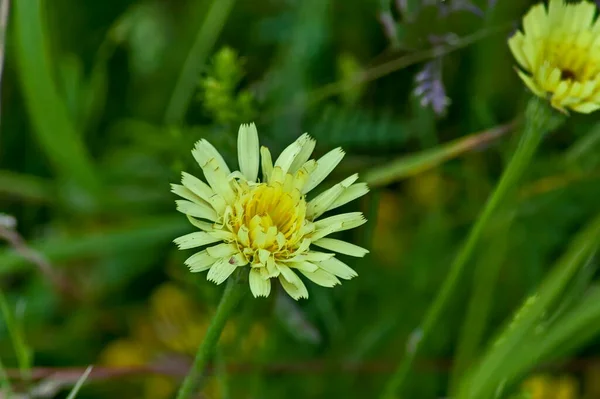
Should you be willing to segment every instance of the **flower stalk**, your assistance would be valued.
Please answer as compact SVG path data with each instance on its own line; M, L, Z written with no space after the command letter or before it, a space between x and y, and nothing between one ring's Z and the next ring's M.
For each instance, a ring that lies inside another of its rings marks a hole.
M216 311L207 330L204 340L199 346L192 365L179 390L176 399L187 399L192 397L197 390L201 387L203 374L208 361L214 356L219 339L228 319L238 304L242 296L244 291L238 281L240 274L238 271L237 278L230 278L228 281Z
M519 181L534 155L545 134L555 129L565 119L555 113L544 100L534 97L529 102L526 110L524 130L514 154L507 166L494 190L459 251L453 263L440 291L425 315L422 325L417 331L419 339L411 340L411 344L400 364L388 382L381 397L383 399L393 399L406 381L416 356L433 329L446 305L454 292L465 268L482 236L482 234L495 212Z

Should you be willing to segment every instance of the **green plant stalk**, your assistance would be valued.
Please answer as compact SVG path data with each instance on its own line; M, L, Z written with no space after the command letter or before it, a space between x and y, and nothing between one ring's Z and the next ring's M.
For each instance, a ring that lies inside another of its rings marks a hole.
M238 282L236 276L231 276L228 280L226 287L215 314L212 319L203 341L200 345L191 368L184 380L177 394L177 399L187 399L191 397L201 385L201 380L208 361L212 358L215 353L219 339L227 321L232 312L239 302L242 295L242 287Z
M0 394L4 395L3 397L9 398L12 397L13 393L14 393L11 386L9 379L4 366L3 362L0 360Z
M498 126L480 133L472 134L415 154L402 157L382 166L375 167L369 170L363 175L363 179L371 187L379 187L412 176L422 173L435 167L468 151L488 144L494 141L510 131L514 128L515 122Z
M600 290L597 289L579 305L574 308L557 321L541 335L532 337L528 342L522 344L523 351L519 357L519 361L515 364L513 369L516 375L521 373L534 366L537 361L544 361L551 358L555 358L567 355L593 338L600 332Z
M91 201L99 200L102 193L100 181L81 137L76 131L73 122L70 118L65 104L59 93L52 75L53 68L49 54L48 38L43 17L44 0L20 0L14 2L14 25L15 55L18 66L17 70L20 80L23 94L34 132L41 148L58 174L66 180L72 180L83 188Z
M531 337L531 333L536 323L556 300L580 267L597 249L600 244L600 214L585 227L572 242L565 254L560 258L542 284L537 294L527 299L519 310L511 323L505 328L480 362L462 382L456 398L461 399L474 399L492 397L498 385L502 382L510 383L522 368L523 356L530 356L527 352L526 338ZM523 348L523 355L519 352Z
M75 399L79 391L88 377L91 372L93 368L93 366L89 365L91 366L88 366L84 373L79 378L66 399Z
M215 43L236 0L213 0L192 46L184 63L178 78L172 95L166 109L164 120L167 125L179 124L183 119L189 103L197 86L199 75L211 50Z
M495 218L497 227L491 231L493 235L492 242L487 247L483 257L478 261L474 271L472 287L473 292L469 300L466 316L463 323L451 376L450 381L450 391L455 392L461 375L468 369L468 365L474 360L479 349L484 335L494 295L494 290L501 266L506 258L508 247L508 233L515 215L507 215L503 213Z
M471 256L492 216L520 179L529 164L545 133L555 128L558 122L553 116L553 112L546 103L537 98L532 98L527 106L524 130L516 150L483 210L470 231L466 240L460 249L453 263L440 291L425 315L422 325L417 331L404 357L388 382L381 396L382 399L393 399L406 380L412 367L415 357L428 337L447 303L451 297Z
M31 352L24 340L22 330L18 324L12 311L11 310L4 292L0 289L0 311L4 319L8 333L16 355L19 368L22 378L27 381L31 378L29 372L31 365Z

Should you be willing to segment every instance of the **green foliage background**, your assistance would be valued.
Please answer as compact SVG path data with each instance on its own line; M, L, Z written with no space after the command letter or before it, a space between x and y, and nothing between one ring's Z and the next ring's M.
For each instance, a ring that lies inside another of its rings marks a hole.
M377 397L443 281L456 250L480 210L514 148L528 94L516 75L506 41L530 3L525 1L473 1L482 15L464 9L442 14L440 3L409 0L402 13L386 0L206 0L148 1L13 0L6 35L0 130L0 211L17 219L17 232L52 265L45 273L8 245L0 249L0 280L24 344L16 348L4 324L0 326L0 357L5 367L78 367L81 374L89 364L104 364L107 345L121 339L137 342L153 355L146 358L165 378L146 371L100 378L93 371L79 398L157 397L175 383L185 369L190 352L138 338L139 318L157 321L149 298L168 280L193 300L184 317L161 315L177 326L209 319L222 289L187 271L172 239L192 230L184 217L176 212L169 184L178 181L180 172L201 173L190 154L194 141L206 137L235 165L235 140L239 123L255 121L262 139L276 153L306 130L317 139L317 155L341 145L348 153L332 181L358 171L373 187L371 194L347 208L364 211L370 222L343 238L372 250L364 260L345 259L360 276L331 290L309 285L310 299L296 303L277 293L266 299L244 301L215 365L206 397L257 398ZM597 115L572 115L564 126L546 138L509 208L497 219L514 218L508 229L497 223L488 232L449 306L428 342L402 398L431 398L447 396L452 362L465 335L464 366L473 363L525 299L534 293L552 264L564 253L575 233L600 211L600 126ZM549 370L570 373L583 381L595 362L573 369L568 357L593 358L598 352L599 311L568 334L569 348L544 353L537 365L553 360ZM578 316L586 297L597 294L596 261L591 259L555 307L546 313L548 330L556 328L552 316ZM414 96L415 77L432 58L442 63L441 76L451 103L441 116ZM481 326L463 325L468 308L482 303ZM256 323L264 336L244 351L244 340ZM465 141L467 135L501 129L491 139L478 135ZM392 18L393 35L380 21ZM586 387L586 397L598 397ZM504 392L519 390L512 383ZM52 381L69 379L62 373Z

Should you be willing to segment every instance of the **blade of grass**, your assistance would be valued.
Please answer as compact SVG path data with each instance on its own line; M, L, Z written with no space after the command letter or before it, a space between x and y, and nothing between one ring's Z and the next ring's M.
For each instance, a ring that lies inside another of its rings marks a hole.
M389 399L394 398L408 377L417 354L431 333L444 309L454 293L464 271L481 238L482 234L493 216L502 205L504 200L509 196L525 172L545 134L554 129L564 120L544 102L537 98L531 98L526 111L525 126L517 147L497 184L458 252L453 262L442 286L425 315L421 326L417 328L410 338L406 353L386 385L380 399Z
M29 371L31 367L32 352L26 343L22 329L17 321L13 312L10 307L7 299L3 291L0 289L0 312L1 312L7 329L9 337L15 352L21 376L24 380L28 381L30 376Z
M434 148L411 155L400 158L385 165L377 167L367 171L363 176L363 180L367 182L370 187L379 187L412 176L416 175L433 168L444 162L454 158L468 151L485 146L513 129L516 123L509 123L485 131L460 138Z
M108 251L112 253L138 250L169 242L173 238L190 230L189 224L180 217L161 217L154 219L146 220L129 226L111 230L99 231L86 235L46 239L31 243L30 247L37 251L57 267L61 267L61 262L88 256L101 256ZM28 261L11 250L0 251L0 275L12 273L23 269L28 265Z
M471 373L462 381L456 398L463 399L473 399L485 397L492 397L500 382L510 383L515 376L518 369L514 367L519 361L521 357L518 350L520 345L539 319L555 301L583 263L595 252L600 244L600 214L588 224L575 238L564 255L560 258L542 284L537 294L529 298L517 312L512 322L507 326L477 365L473 368Z
M492 230L492 242L486 248L485 252L476 265L473 277L472 288L473 292L469 300L466 316L464 320L455 356L455 363L452 369L451 378L451 392L455 392L461 375L468 369L468 365L475 359L480 348L487 324L494 295L494 290L501 267L507 255L509 231L514 215L510 214L497 218L496 228Z
M51 182L36 176L23 174L5 170L0 170L0 195L5 195L16 198L23 201L40 202L51 202L54 198L52 194L52 184Z
M0 359L0 388L1 392L0 393L5 396L4 397L8 398L12 397L13 392L6 370L2 361Z
M197 84L201 70L204 65L209 54L225 24L225 22L236 0L213 0L210 6L205 19L198 31L194 42L183 65L172 95L166 109L164 120L166 125L178 124L182 121L194 92L197 88Z
M94 366L90 365L81 376L78 380L73 388L70 392L67 398L68 399L75 399L76 396L86 380L91 372Z
M10 5L10 0L0 0L0 86L1 88L2 77L3 73L4 59L6 44L6 35L8 20Z
M47 42L48 34L45 28L43 13L44 0L19 0L14 3L14 36L19 76L23 94L34 132L41 148L58 174L67 180L73 180L87 192L91 200L100 198L101 190L93 165L80 136L76 133L73 123L69 118L65 104L59 95L53 77Z

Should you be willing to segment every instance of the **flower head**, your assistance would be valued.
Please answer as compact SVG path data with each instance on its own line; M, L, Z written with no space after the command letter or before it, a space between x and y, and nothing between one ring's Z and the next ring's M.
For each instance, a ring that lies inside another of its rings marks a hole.
M187 215L191 223L201 230L178 238L174 241L181 250L214 244L191 256L185 262L192 272L208 271L207 279L221 285L238 267L247 267L249 271L249 285L254 296L269 296L272 278L277 278L288 294L295 299L308 297L308 292L297 271L318 285L331 287L340 283L338 278L349 279L357 275L355 271L338 259L332 251L359 257L364 256L368 251L353 244L327 237L333 233L361 226L366 221L361 212L345 213L317 220L324 213L347 203L367 193L369 189L365 183L356 183L358 176L354 174L307 202L306 195L329 175L345 155L338 147L317 160L309 160L316 143L308 134L304 134L284 150L274 163L267 147L259 148L258 134L254 124L240 126L238 137L239 171L232 172L216 149L207 140L200 140L191 152L203 171L208 184L187 173L182 173L182 185L172 185L172 191L184 199L176 201L178 210ZM262 181L259 177L259 163L262 168ZM329 252L314 250L315 245Z
M583 113L589 113L600 108L600 24L595 17L597 6L585 0L576 4L569 4L562 0L549 0L548 9L541 3L532 7L523 19L523 32L517 31L509 40L508 45L521 68L518 73L521 78L536 95L548 99L553 107L564 112L568 109Z

